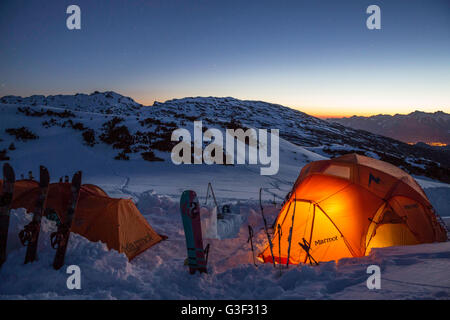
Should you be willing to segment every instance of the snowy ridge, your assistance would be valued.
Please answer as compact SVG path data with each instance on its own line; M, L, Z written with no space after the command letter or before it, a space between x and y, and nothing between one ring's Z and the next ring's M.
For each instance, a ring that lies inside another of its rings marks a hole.
M39 95L35 95L23 98L18 96L5 96L0 99L0 103L7 104L19 104L34 107L53 107L77 111L93 112L110 114L112 113L117 114L130 113L138 109L143 106L127 96L126 97L111 91L101 93L97 91L89 95L80 93L73 95L53 95L47 96Z
M356 130L310 116L302 112L279 105L258 101L239 100L234 98L196 97L169 100L163 103L155 102L153 106L145 107L122 95L110 91L102 93L48 96L32 96L27 98L7 96L0 99L0 113L5 114L4 107L16 108L21 113L36 120L32 127L41 125L47 127L59 126L80 131L88 144L103 143L111 144L117 150L121 150L115 155L123 160L147 152L145 158L150 161L164 161L171 146L170 135L175 128L192 126L194 120L202 120L205 128L248 128L279 129L281 138L299 146L305 147L314 152L327 157L340 155L345 153L356 152L393 163L413 174L427 176L450 183L450 161L446 154L430 149L413 146L365 131ZM117 132L109 132L110 136L105 136L105 129Z
M388 136L402 141L411 143L424 142L438 142L450 144L450 114L440 111L432 113L418 111L405 115L401 114L389 115L379 115L367 117L355 116L344 118L327 119L356 129L362 129L371 132Z

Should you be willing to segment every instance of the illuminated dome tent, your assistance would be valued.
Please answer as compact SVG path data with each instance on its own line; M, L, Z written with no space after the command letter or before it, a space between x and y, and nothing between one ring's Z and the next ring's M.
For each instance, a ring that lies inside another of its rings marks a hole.
M272 240L275 263L292 264L337 260L346 257L359 257L367 255L371 248L428 243L447 240L446 232L439 222L429 201L419 184L406 172L386 162L355 154L348 154L337 158L313 162L304 167L296 181L287 201L282 208L275 222L275 233ZM258 256L262 262L273 262L269 245ZM292 227L291 245L289 250L289 236Z

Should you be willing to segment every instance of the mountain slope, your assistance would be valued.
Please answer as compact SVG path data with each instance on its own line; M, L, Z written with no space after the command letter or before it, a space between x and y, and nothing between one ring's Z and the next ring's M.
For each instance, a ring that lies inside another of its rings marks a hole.
M429 113L416 111L406 115L397 114L393 116L387 115L379 115L368 117L353 116L348 118L337 118L327 119L330 121L339 123L352 128L365 130L374 133L386 136L408 143L426 142L427 143L439 143L450 144L450 114L440 111L433 113Z
M288 158L287 163L295 164L295 156L293 152L296 146L304 148L326 157L351 152L356 152L384 160L399 166L413 174L427 176L444 181L450 181L450 159L437 151L409 145L389 138L318 119L296 110L279 105L256 101L244 101L232 98L199 97L169 100L163 103L155 102L153 106L142 106L131 99L112 92L96 93L89 95L84 94L49 96L34 96L26 98L8 96L0 99L0 107L2 115L0 137L0 159L15 158L21 151L11 150L11 143L30 150L30 146L39 144L40 139L33 139L33 133L36 137L54 135L54 140L49 145L54 146L59 138L63 136L70 140L77 139L82 146L84 155L102 153L112 159L127 161L143 160L151 162L154 167L159 162L171 165L170 152L176 143L171 140L171 133L178 128L186 128L192 132L194 120L202 120L204 128L217 128L223 131L227 128L248 128L279 129L283 144L280 155L281 162ZM286 156L286 151L294 156Z

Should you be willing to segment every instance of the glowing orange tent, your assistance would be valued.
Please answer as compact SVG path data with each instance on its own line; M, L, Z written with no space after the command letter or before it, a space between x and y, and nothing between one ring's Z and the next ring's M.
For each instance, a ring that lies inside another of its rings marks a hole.
M355 154L348 154L334 159L312 162L303 168L293 187L288 199L282 208L275 222L275 232L272 239L275 262L286 264L289 256L289 264L306 263L308 258L306 251L318 262L336 260L346 257L360 257L368 254L371 248L446 241L447 235L445 230L438 221L432 206L419 184L406 172L386 162ZM273 262L269 245L258 256L262 262ZM292 226L291 247L289 251L289 237ZM278 229L279 224L281 231L281 238Z
M139 211L131 200L110 198L102 189L94 185L87 184L82 186L71 230L94 242L100 241L107 244L108 248L125 253L130 260L167 237L156 233ZM71 199L71 183L52 183L49 187L46 210L50 212L55 211L63 222ZM20 180L15 183L12 208L26 208L28 212L32 212L39 193L38 182L29 180Z

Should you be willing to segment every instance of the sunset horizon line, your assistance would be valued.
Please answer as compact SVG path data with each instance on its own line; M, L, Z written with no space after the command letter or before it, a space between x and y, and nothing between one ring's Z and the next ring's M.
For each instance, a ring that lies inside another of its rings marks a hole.
M73 91L64 91L60 93L53 92L26 94L25 95L19 94L9 94L4 96L12 95L16 95L22 98L30 97L34 95L42 95L46 96L59 95L71 95L82 94L91 95L97 92L101 93L114 92L123 96L129 97L136 102L145 106L153 106L155 102L163 103L172 100L191 98L206 98L210 97L219 98L231 98L244 101L259 101L279 105L308 114L309 115L321 119L333 119L348 118L356 116L357 117L368 117L380 115L384 115L393 116L398 114L401 115L407 115L417 111L427 113L431 113L442 112L447 113L441 106L431 111L426 111L418 107L411 108L409 112L384 112L382 111L364 112L357 113L344 111L341 113L322 111L311 112L310 109L326 109L326 107L312 106L295 106L289 103L277 102L270 99L266 100L263 98L261 99L245 97L240 97L229 95L186 95L179 97L164 97L147 99L149 98L140 98L138 94L134 95L129 93L121 93L120 90L93 89L87 92Z
M397 115L407 115L413 113L417 111L426 113L430 113L442 112L446 113L441 106L431 111L424 111L417 107L411 108L411 111L407 112L393 112L389 113L380 111L355 113L351 112L336 113L330 112L309 112L308 109L319 109L323 107L311 106L310 107L304 106L293 106L293 105L259 99L249 98L238 98L234 96L224 96L202 95L203 96L195 95L187 95L182 97L176 97L150 100L152 102L148 102L148 100L142 100L131 97L133 100L145 106L152 106L155 102L159 102L164 103L168 101L173 100L189 98L198 98L196 97L205 98L209 97L220 98L231 98L244 101L259 101L267 103L277 104L295 110L302 112L314 117L321 119L346 118L355 117L368 117L382 115L394 116Z

